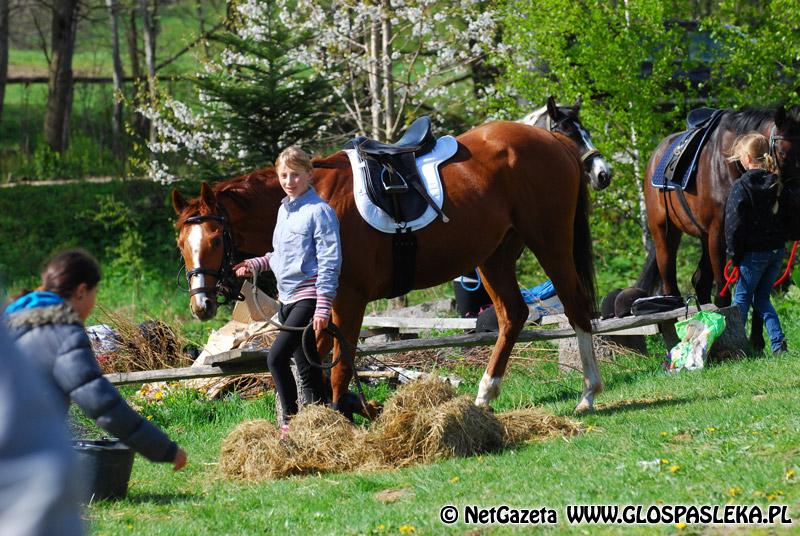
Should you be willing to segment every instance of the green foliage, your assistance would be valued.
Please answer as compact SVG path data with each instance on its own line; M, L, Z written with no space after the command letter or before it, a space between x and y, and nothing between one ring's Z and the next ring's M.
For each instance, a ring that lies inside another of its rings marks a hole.
M689 109L705 104L732 107L773 105L781 101L798 102L796 73L800 41L797 31L800 9L795 2L770 0L754 5L729 1L697 14L697 3L650 0L630 0L625 2L548 0L533 2L510 0L504 6L505 22L504 42L493 59L505 71L494 103L495 115L517 118L530 111L530 103L539 106L551 93L564 102L572 102L581 94L585 102L580 114L600 150L614 162L614 180L607 190L592 193L594 209L592 222L600 291L633 284L646 256L642 237L645 224L641 201L641 185L648 160L658 142L668 134L684 128L682 118ZM696 239L686 239L679 258L682 287L686 288L693 268L685 252L686 243L696 246ZM701 35L676 22L697 19L701 30L711 32L711 44L703 42ZM699 67L711 70L711 80L692 84L686 74Z

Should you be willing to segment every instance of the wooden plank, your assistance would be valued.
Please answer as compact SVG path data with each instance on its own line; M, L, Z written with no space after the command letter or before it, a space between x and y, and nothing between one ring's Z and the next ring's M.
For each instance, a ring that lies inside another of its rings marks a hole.
M222 366L201 366L122 373L108 374L104 376L114 385L137 384L160 381L173 381L191 379L241 375L241 374L268 373L265 360L262 367L257 361L246 361L248 362L233 363ZM397 372L390 370L382 371L358 370L359 378L366 379L378 378L393 379L398 376Z
M266 359L268 350L236 349L230 351L207 357L205 366L105 375L114 384L141 383L152 381L162 381L266 372ZM363 346L357 351L361 355L373 355L430 349L454 347L487 346L494 345L497 333L488 332L431 338L399 341L381 344ZM643 316L596 321L593 333L600 334L614 333L625 329L658 324L661 332L668 336L673 332L675 321L684 317L685 308L672 311ZM525 329L520 333L517 343L545 340L555 340L574 336L574 331L570 328L558 329ZM703 310L717 310L714 305L704 305ZM696 307L689 307L689 314L696 312Z
M368 316L363 318L362 327L383 327L423 329L474 329L476 325L476 318L429 318L385 317Z

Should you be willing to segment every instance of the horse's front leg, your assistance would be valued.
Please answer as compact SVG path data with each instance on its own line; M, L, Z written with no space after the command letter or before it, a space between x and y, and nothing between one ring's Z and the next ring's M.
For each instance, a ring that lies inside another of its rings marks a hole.
M726 307L730 305L733 288L729 287L724 296L720 296L720 293L724 287L726 282L724 272L724 268L726 261L724 233L721 222L710 227L708 235L708 248L711 266L713 271L715 286L714 304L718 307Z
M505 372L510 354L518 336L528 317L529 311L520 293L515 271L517 258L523 246L521 240L516 235L508 234L498 248L479 268L487 291L495 307L499 327L498 337L485 372L480 382L475 404L481 406L488 406L499 395L502 378Z
M364 413L371 418L375 416L372 407L362 408L360 401L356 401L349 391L349 385L353 376L354 358L355 360L354 350L357 345L367 301L356 298L350 293L340 287L339 293L334 303L333 310L333 319L346 342L344 349L341 341L337 339L333 341L333 360L339 359L338 364L331 369L332 407L351 418L353 411Z

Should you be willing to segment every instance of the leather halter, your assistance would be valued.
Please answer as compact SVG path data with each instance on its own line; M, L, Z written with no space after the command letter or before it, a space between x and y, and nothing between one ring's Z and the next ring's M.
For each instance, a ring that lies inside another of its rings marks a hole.
M780 140L791 141L796 141L800 140L800 135L796 136L790 136L776 135L777 125L773 125L770 131L769 142L769 154L774 160L776 164L780 165L781 163L778 159L775 146L775 142Z
M558 125L571 118L566 116L559 120L554 122L551 117L549 113L545 112L546 121L545 125L547 130L551 132L555 131L567 135L563 132L558 129ZM600 151L596 148L591 148L581 155L580 160L582 164L586 162L589 158L596 156L602 156Z
M201 224L210 221L216 221L222 225L223 255L219 270L199 267L187 271L184 263L181 271L185 270L187 282L189 286L189 297L201 293L205 293L223 298L217 303L224 304L234 300L243 301L243 295L228 283L233 273L232 268L234 264L235 247L230 229L228 215L223 205L218 204L219 209L222 214L213 214L192 216L183 221L183 225ZM217 278L216 286L207 286L195 288L191 288L191 278L196 275L208 275ZM180 271L178 277L180 282Z

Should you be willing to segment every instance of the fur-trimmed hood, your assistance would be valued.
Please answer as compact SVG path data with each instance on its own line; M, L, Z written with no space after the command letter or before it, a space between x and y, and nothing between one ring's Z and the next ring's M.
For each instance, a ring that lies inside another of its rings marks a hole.
M15 331L26 331L41 326L55 324L71 324L84 325L77 312L67 303L64 302L53 305L28 309L23 309L7 315L7 324L9 328Z

